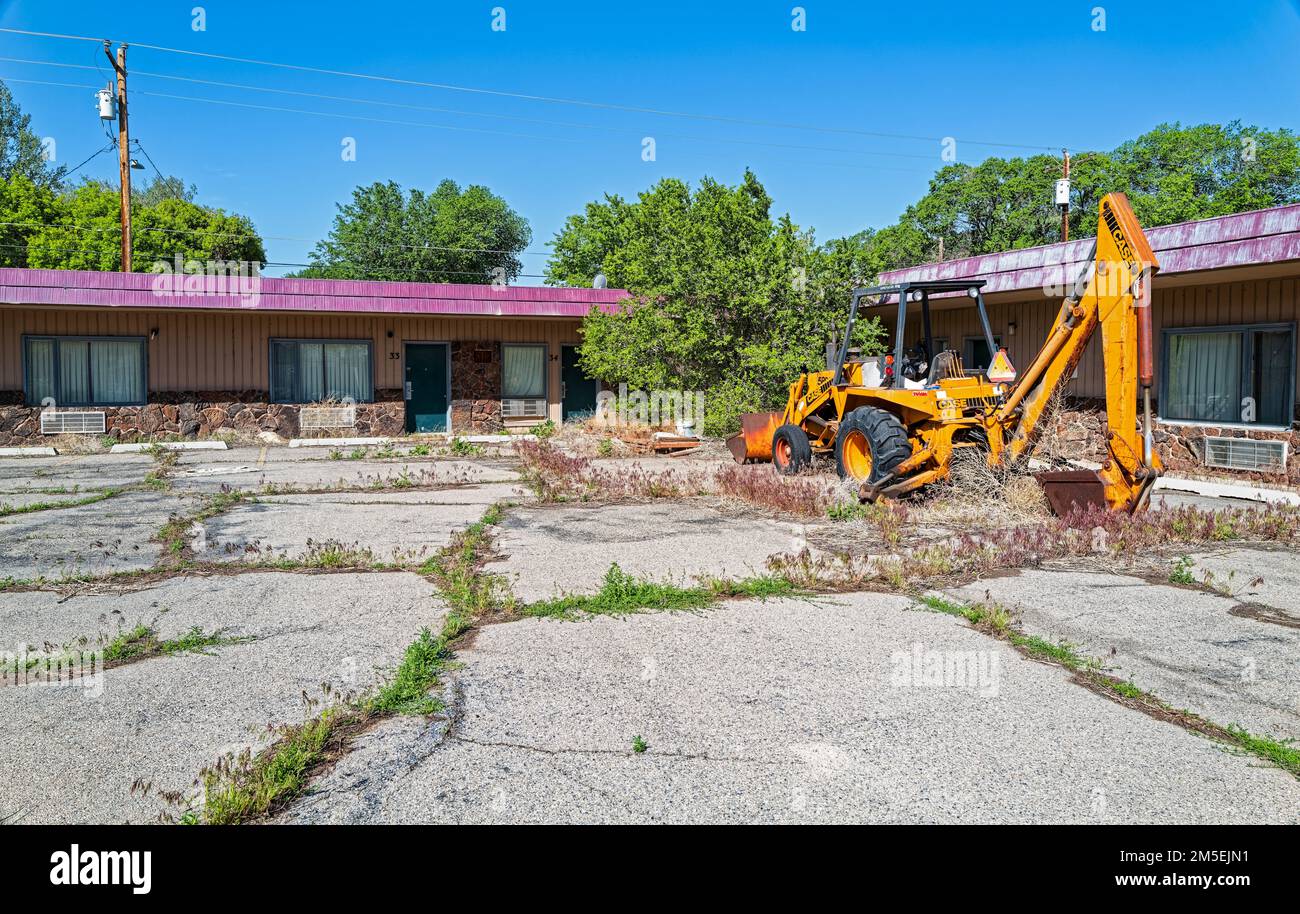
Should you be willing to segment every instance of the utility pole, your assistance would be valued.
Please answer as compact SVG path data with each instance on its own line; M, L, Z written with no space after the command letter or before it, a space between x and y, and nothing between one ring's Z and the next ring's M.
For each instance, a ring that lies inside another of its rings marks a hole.
M104 39L104 51L116 73L117 80L118 143L121 193L120 208L121 234L121 271L132 272L131 169L127 98L126 44L120 45L114 58L109 40Z
M1068 149L1063 149L1063 170L1062 181L1058 183L1058 192L1057 197L1062 209L1061 242L1069 242L1069 218L1070 158Z

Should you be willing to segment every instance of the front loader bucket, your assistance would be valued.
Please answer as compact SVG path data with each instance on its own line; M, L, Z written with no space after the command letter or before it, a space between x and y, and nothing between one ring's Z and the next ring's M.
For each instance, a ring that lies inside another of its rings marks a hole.
M1076 510L1085 509L1093 505L1105 510L1108 506L1105 494L1105 484L1097 472L1089 470L1043 471L1034 475L1043 489L1053 513L1058 516L1065 516Z
M727 446L738 464L753 461L765 462L772 460L772 443L774 434L781 422L782 414L774 412L744 414L741 418L741 431L727 439Z

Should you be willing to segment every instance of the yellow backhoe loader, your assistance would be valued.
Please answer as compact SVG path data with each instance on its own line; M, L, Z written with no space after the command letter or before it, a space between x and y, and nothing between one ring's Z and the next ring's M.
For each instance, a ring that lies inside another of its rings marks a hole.
M1096 241L1042 348L1023 373L1015 373L1005 351L995 345L979 280L915 281L854 290L842 342L828 370L803 375L791 385L784 413L749 414L727 444L738 461L771 461L780 473L796 473L808 466L814 454L833 454L840 477L856 480L863 501L898 496L949 476L955 452L976 448L992 466L1006 466L1027 459L1035 445L1048 402L1072 375L1095 331L1101 329L1107 406L1106 457L1101 469L1036 473L1054 511L1060 514L1092 504L1127 513L1143 510L1161 467L1152 445L1150 390L1153 378L1150 282L1159 266L1124 194L1112 193L1101 199ZM966 369L957 351L934 352L929 299L964 294L974 300L992 363L985 369ZM859 309L893 304L897 310L894 346L890 354L865 360L849 347ZM910 349L904 346L909 304L919 304L924 333L920 344ZM1139 387L1143 405L1142 427L1138 423Z

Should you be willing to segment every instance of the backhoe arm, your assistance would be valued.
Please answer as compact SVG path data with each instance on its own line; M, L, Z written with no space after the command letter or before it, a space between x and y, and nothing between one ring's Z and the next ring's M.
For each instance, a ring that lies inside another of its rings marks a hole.
M1101 200L1097 237L1093 252L1061 310L1042 349L1015 384L993 421L1003 426L1005 445L998 462L1011 462L1030 453L1040 433L1045 411L1053 396L1071 378L1098 326L1102 337L1107 417L1107 457L1093 485L1100 484L1107 508L1132 512L1142 507L1161 468L1151 442L1150 389L1153 381L1151 310L1151 279L1159 265L1123 193L1112 193ZM1139 386L1143 395L1144 425L1139 434L1137 416ZM1079 483L1082 475L1074 472L1066 482Z

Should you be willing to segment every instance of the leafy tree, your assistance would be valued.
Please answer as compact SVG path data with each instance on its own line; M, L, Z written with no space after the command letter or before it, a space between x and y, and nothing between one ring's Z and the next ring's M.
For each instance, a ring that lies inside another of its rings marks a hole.
M394 181L355 188L351 202L339 205L330 235L316 245L311 257L312 265L297 275L324 278L476 283L513 280L523 268L517 255L532 241L528 223L488 188L474 184L463 189L452 180L443 180L431 194L414 188L406 194Z
M151 206L166 200L179 200L192 203L197 199L197 187L192 183L188 185L181 179L175 176L160 176L139 186L132 182L132 198L133 206Z
M1164 124L1115 150L1112 154L1121 170L1120 176L1140 219L1154 226L1271 207L1300 200L1300 140L1289 130L1266 131L1234 121L1227 125L1208 124L1186 127Z
M1098 201L1106 192L1126 191L1141 223L1150 227L1281 205L1300 200L1300 140L1289 130L1266 131L1234 122L1225 126L1163 124L1110 152L1086 152L1072 157L1071 237L1089 237L1095 233ZM1060 174L1060 160L1044 155L1025 158L989 158L978 165L954 164L937 171L925 196L907 209L896 224L859 238L865 260L881 271L939 259L940 241L945 259L1051 243L1059 240L1060 216L1053 202L1053 184Z
M589 285L597 272L604 272L612 285L634 293L614 314L593 310L584 321L580 358L587 373L641 389L700 390L706 392L705 430L714 433L734 430L738 413L779 407L794 376L824 364L826 342L835 324L843 324L847 290L860 276L860 248L846 243L821 248L786 216L773 220L769 195L749 170L734 188L705 177L694 191L679 179L664 179L630 203L613 195L587 205L583 214L570 217L553 242L555 254L547 270L549 284ZM863 322L860 342L873 346L878 335L878 322Z
M133 270L147 273L158 260L173 263L177 255L183 260L265 262L266 256L261 239L248 218L171 197L154 204L133 206ZM40 219L11 219L17 221L50 223L43 227L28 229L26 262L18 265L42 268L115 271L120 269L120 196L117 189L102 182L86 181L63 195L53 196L52 206Z
M30 115L23 114L7 86L0 82L0 179L7 181L14 178L23 178L40 187L55 187L63 180L64 168L51 166L45 157L41 139L30 127Z
M23 267L28 265L28 241L40 225L52 221L57 212L58 196L49 186L35 183L24 176L14 176L0 182L0 267Z

